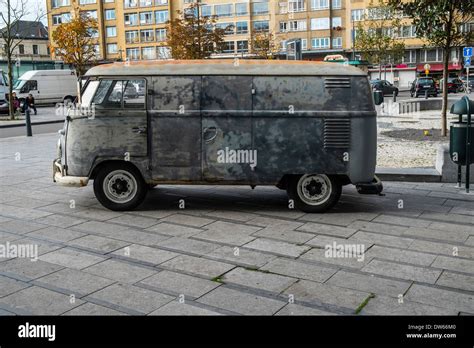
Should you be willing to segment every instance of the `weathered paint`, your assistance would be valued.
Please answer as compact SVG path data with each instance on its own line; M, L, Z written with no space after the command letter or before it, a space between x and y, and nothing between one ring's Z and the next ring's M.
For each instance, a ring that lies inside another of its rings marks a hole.
M135 164L148 183L235 183L257 185L276 184L286 174L322 173L347 176L352 183L371 182L374 176L376 155L376 114L367 77L356 68L331 63L247 61L241 60L236 67L232 60L213 61L133 63L129 66L113 64L93 68L86 74L91 77L104 78L143 78L147 80L146 110L97 110L94 119L83 118L73 119L68 123L64 161L67 165L67 176L89 176L95 166L106 160L123 160L126 153L130 154L130 162ZM227 149L257 151L257 164L254 168L248 163L218 163L218 152ZM145 134L137 134L131 130L137 127L148 128Z

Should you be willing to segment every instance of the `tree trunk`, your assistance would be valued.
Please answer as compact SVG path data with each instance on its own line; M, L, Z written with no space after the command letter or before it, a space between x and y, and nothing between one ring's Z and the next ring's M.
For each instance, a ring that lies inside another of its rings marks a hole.
M441 122L441 136L447 136L447 117L448 95L448 80L449 72L448 68L450 48L443 48L443 92L442 97L443 103L442 101Z

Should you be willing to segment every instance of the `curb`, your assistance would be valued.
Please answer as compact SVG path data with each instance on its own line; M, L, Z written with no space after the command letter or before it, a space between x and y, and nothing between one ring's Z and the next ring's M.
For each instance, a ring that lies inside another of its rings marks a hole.
M63 123L65 121L63 120L53 120L49 121L45 121L33 122L30 124L33 126L42 125L59 123ZM0 124L0 129L3 128L9 128L22 127L26 127L26 123L21 124L1 125Z
M376 175L383 181L389 181L412 182L442 182L442 175L434 168L376 168Z

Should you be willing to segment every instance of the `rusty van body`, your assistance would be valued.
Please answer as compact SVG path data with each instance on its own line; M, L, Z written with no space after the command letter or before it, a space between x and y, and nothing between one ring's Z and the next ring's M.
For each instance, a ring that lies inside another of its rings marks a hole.
M138 206L145 198L148 189L154 185L169 184L273 185L286 190L297 207L308 212L322 212L333 206L340 197L342 185L355 184L361 193L380 193L382 185L374 176L376 161L376 113L367 74L357 68L331 63L246 60L200 60L194 61L160 61L129 63L115 63L91 68L86 75L87 81L83 89L81 111L68 116L58 142L58 154L54 164L54 180L63 185L83 186L93 179L96 197L106 207L113 210L130 210Z

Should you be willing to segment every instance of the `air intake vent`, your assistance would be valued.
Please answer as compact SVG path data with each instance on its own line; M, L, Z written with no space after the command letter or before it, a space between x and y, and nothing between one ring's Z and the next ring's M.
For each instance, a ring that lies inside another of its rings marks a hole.
M349 149L350 145L350 128L351 124L350 119L324 119L324 149Z
M325 78L325 88L350 88L351 83L351 79L350 78L340 77L336 77L332 78Z

